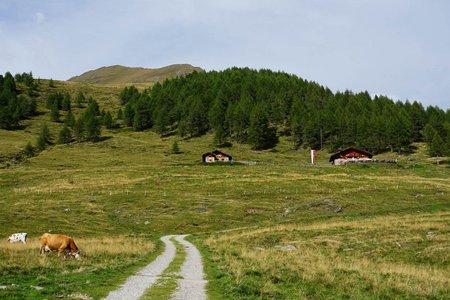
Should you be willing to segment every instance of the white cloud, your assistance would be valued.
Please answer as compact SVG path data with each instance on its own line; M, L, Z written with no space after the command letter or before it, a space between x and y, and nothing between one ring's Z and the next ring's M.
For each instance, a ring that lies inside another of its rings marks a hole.
M41 12L37 12L35 15L35 22L38 24L40 24L44 22L45 20L45 15Z
M147 67L157 67L174 63L191 63L208 70L218 70L234 66L283 70L327 86L336 91L350 89L356 93L365 90L401 99L417 100L447 108L450 91L450 63L447 56L450 51L450 37L447 33L450 23L448 16L450 5L445 2L425 2L409 5L408 0L388 1L364 1L344 0L340 1L250 0L213 1L209 0L133 0L124 4L122 0L34 1L0 1L0 40L7 41L0 48L0 67L15 72L31 71L38 76L65 79L97 67L116 64Z

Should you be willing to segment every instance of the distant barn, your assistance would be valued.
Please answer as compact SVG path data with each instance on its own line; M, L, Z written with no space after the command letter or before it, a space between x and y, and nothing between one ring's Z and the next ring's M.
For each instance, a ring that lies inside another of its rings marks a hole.
M349 163L360 162L368 162L372 160L373 154L363 150L357 149L353 147L349 147L339 152L332 155L331 156L329 160L332 164L337 165L341 165Z
M228 162L232 161L232 156L229 155L219 150L213 150L215 151L204 153L202 156L202 161L206 163L223 162Z

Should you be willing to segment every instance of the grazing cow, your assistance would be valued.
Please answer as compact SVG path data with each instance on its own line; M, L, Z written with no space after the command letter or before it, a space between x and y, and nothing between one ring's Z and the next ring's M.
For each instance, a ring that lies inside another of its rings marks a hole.
M10 236L9 235L8 241L11 243L17 242L21 241L22 243L26 244L27 237L27 233L15 233Z
M45 252L54 251L58 251L58 256L64 254L65 259L67 250L70 255L74 256L78 260L80 257L79 249L74 242L73 238L65 235L44 233L40 238L40 244L41 242L40 251L40 255L44 255Z

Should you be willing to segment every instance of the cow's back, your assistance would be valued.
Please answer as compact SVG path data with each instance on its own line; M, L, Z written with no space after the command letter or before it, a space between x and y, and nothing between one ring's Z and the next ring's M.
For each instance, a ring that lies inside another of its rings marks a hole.
M59 249L63 244L67 246L68 245L70 244L70 240L71 238L65 235L57 234L52 234L46 233L41 236L40 241L41 239L41 246L47 246L49 249L54 250Z

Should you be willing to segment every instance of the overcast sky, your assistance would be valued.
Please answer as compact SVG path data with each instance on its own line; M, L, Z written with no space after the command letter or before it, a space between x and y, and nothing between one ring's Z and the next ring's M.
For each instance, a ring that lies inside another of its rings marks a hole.
M366 90L373 95L382 94L398 100L421 101L425 106L437 105L444 109L450 108L450 1L446 0L209 0L129 0L125 1L111 0L0 0L0 73L32 72L35 77L65 80L81 73L104 66L118 65L154 68L177 63L188 63L209 70L221 70L234 66L258 69L263 68L285 71L329 87L334 91L347 89L357 92Z

